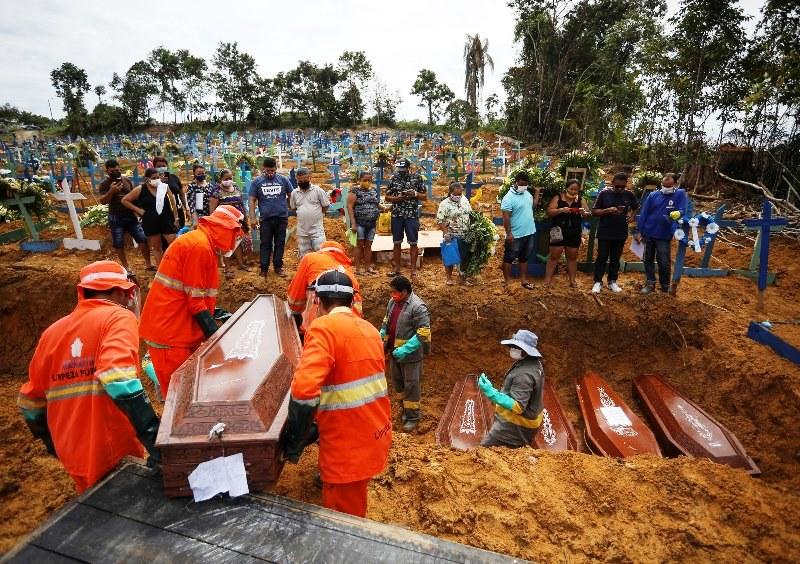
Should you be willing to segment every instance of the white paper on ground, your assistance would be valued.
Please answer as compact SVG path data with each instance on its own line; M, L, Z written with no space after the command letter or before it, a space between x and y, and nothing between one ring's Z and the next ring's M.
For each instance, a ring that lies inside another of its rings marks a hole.
M645 247L643 242L638 242L634 239L632 239L630 247L630 251L640 259L642 259L644 254Z
M611 407L601 407L600 409L609 426L615 427L616 426L624 426L629 427L633 425L621 407L617 406Z
M226 457L220 457L199 464L189 475L189 483L192 490L195 502L207 500L220 493L228 492L231 497L235 497L249 493L242 452Z

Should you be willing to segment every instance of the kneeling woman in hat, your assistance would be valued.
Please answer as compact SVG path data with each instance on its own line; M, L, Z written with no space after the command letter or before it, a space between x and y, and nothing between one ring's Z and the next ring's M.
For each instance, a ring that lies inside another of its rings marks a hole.
M481 391L495 406L495 416L491 429L481 443L482 446L504 446L514 448L530 445L542 422L544 376L540 353L537 348L538 338L532 331L520 329L509 339L500 342L508 346L510 355L514 363L505 376L501 390L496 390L485 374L481 374L478 379L478 386Z

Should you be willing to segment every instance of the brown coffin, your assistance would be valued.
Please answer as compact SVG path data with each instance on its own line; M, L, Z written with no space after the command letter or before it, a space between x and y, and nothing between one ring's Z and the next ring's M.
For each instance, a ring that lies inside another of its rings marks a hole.
M217 457L243 453L249 488L253 491L263 490L277 481L283 464L278 459L278 439L288 413L288 394L292 375L299 361L301 349L296 327L287 304L273 295L259 295L249 303L244 305L173 374L165 403L156 444L162 451L164 491L169 496L191 495L187 477L199 464ZM209 438L209 432L217 423L225 423L225 429L221 436Z
M478 389L475 375L469 375L456 383L437 427L436 434L436 445L448 445L458 449L465 450L479 445L482 439L487 435L493 420L493 405Z
M549 379L545 378L543 401L543 415L542 424L539 430L534 436L532 446L541 450L562 451L568 450L579 451L580 447L575 431L552 386Z
M639 401L645 414L666 453L672 455L682 454L690 457L707 458L719 463L742 469L755 476L760 475L760 471L753 461L746 453L743 446L733 434L696 404L683 396L658 375L648 374L637 377L633 384L633 392Z
M611 457L623 458L646 453L661 455L656 439L651 430L631 410L611 387L596 373L588 373L579 379L576 386L579 403L586 428L586 436L587 444L593 453Z

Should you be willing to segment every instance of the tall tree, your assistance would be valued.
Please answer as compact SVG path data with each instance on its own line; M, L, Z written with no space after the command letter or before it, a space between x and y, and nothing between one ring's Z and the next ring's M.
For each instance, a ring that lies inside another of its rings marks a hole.
M373 75L373 68L363 51L352 52L345 50L340 57L336 68L345 88L340 98L343 108L346 112L351 125L361 121L365 110L364 99L366 86Z
M206 97L210 90L210 80L207 75L208 66L206 62L203 58L194 56L187 50L178 50L182 74L182 89L185 95L185 111L187 111L189 121L195 119L199 114L208 110L209 106Z
M50 72L51 82L56 91L58 97L62 98L64 110L66 114L67 130L73 134L81 134L85 127L85 122L87 113L84 104L84 95L90 88L86 72L69 62L65 62L59 67Z
M129 130L133 129L142 123L146 123L150 116L150 99L157 95L158 87L152 69L147 61L139 61L134 63L122 77L114 73L110 86L115 92L115 97L121 104Z
M329 127L341 120L340 111L341 107L336 100L334 90L340 80L340 74L330 65L318 66L308 61L300 61L297 67L286 73L285 77L287 85L285 92L286 103L294 113L300 112L306 114L309 124L322 129Z
M465 65L465 81L466 101L477 113L479 92L484 87L485 68L487 65L494 71L494 62L488 52L489 43L487 38L482 41L477 32L474 36L467 34L463 54Z
M230 115L234 123L238 122L245 116L247 108L247 102L252 96L255 88L256 66L255 60L251 55L239 51L237 42L230 43L220 42L214 54L212 61L215 69L212 75L217 101L217 108L226 116Z
M147 60L153 70L158 87L158 106L162 114L162 121L166 121L166 109L169 105L173 110L173 121L177 123L177 113L185 108L185 94L177 85L184 75L180 52L173 52L160 45L149 53Z
M412 87L411 94L420 97L419 107L427 107L428 113L428 124L432 125L437 121L440 110L448 105L456 96L447 85L439 82L434 72L427 69L423 69L419 71L416 80Z
M97 95L99 104L102 104L102 97L106 94L106 90L105 86L101 85L96 85L94 88L94 93Z

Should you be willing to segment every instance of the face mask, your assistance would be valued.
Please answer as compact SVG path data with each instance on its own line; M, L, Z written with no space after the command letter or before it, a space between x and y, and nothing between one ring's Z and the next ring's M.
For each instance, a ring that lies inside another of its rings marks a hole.
M371 184L371 182L367 180L363 180L360 182L360 186L365 189L366 189L370 188Z
M451 201L452 201L456 203L460 202L462 196L460 195L451 195L450 197Z
M523 355L523 351L521 349L517 348L511 348L509 352L510 356L513 360L518 360L522 359Z
M198 182L202 182L204 181L206 177L205 174L198 174L200 175L196 175L195 177Z
M229 187L233 186L233 180L224 180L220 183L225 187Z
M241 237L237 237L235 243L233 247L230 251L223 253L223 256L227 258L231 257L239 246L242 240L242 238Z
M272 180L275 176L275 172L273 171L268 171L270 172L264 171L264 174L265 178Z
M164 173L168 172L168 168L166 167L159 167L155 169L160 173Z
M110 178L114 179L115 180L120 179L122 175L120 171L113 171L109 173Z
M672 194L675 192L676 188L675 186L669 188L662 185L660 190L664 195Z
M310 186L310 182L308 181L301 181L303 182L298 182L298 186L302 189L308 189Z
M155 187L157 187L161 182L161 180L159 179L150 179L149 182L150 186Z
M390 293L392 300L396 301L394 302L399 302L403 300L404 298L403 294L401 292L393 291Z
M124 306L135 314L136 318L139 319L140 317L140 294L138 286L134 286L126 295L127 302Z

